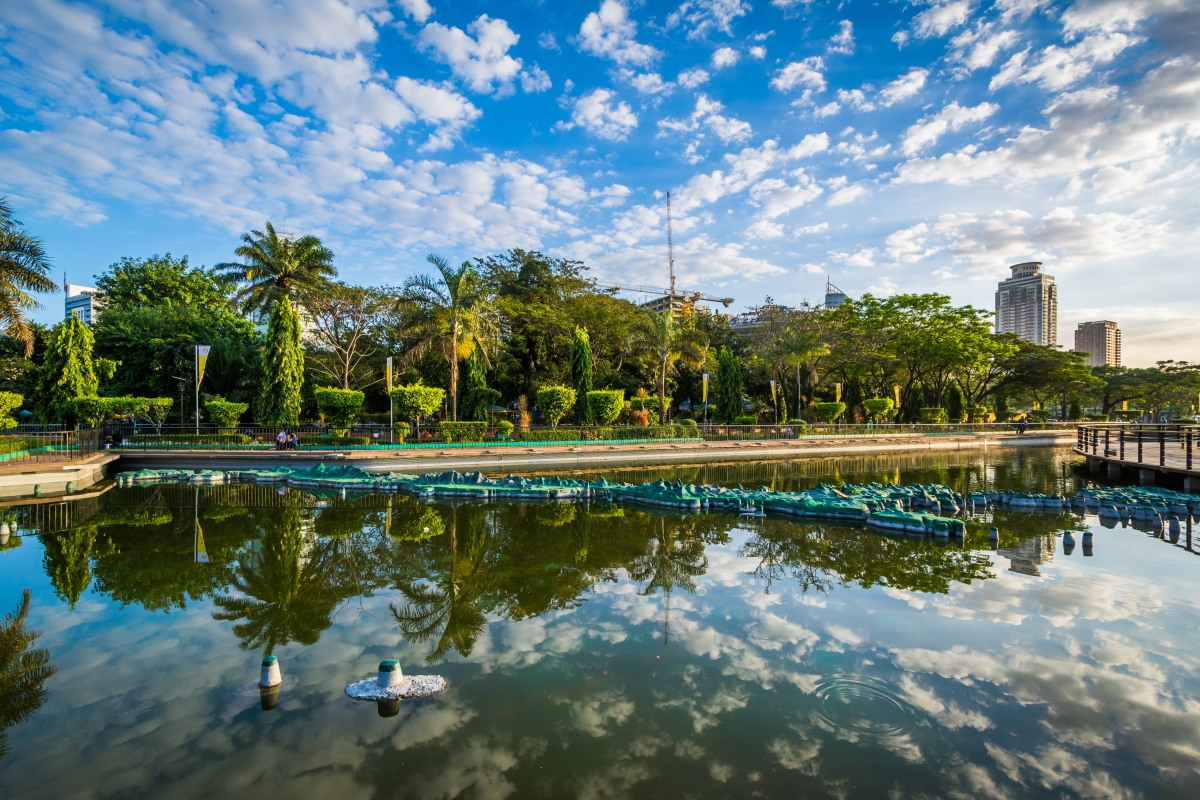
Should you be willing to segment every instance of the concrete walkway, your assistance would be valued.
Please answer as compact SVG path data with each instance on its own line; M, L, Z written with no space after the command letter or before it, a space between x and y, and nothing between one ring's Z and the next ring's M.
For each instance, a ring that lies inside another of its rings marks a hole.
M66 494L69 486L71 491L81 491L103 480L111 465L119 459L119 454L110 450L80 461L60 463L19 463L23 470L6 470L4 474L0 474L0 499Z

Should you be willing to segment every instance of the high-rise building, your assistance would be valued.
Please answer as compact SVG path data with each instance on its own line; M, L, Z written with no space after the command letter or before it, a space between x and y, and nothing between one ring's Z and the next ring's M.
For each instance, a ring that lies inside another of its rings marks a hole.
M1024 262L1010 267L1012 274L1010 278L999 283L995 298L995 328L997 333L1012 333L1025 340L1040 345L1057 346L1057 289L1052 276L1041 273L1041 262Z
M1074 351L1087 353L1087 366L1121 366L1121 332L1115 322L1105 320L1080 323L1075 331L1074 342Z
M65 318L69 318L73 315L78 317L84 324L90 326L98 316L102 305L101 300L101 294L97 288L71 284L64 282L65 300Z
M827 277L827 283L825 295L825 309L836 309L847 299L847 295L841 290L833 285Z

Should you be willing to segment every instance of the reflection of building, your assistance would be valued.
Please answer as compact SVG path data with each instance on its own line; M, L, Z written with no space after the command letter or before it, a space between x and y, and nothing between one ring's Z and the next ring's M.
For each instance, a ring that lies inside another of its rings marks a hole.
M838 288L833 285L827 277L827 283L825 295L825 302L824 304L826 309L836 309L847 299L847 295Z
M1057 347L1057 289L1052 276L1041 273L1041 262L1026 262L1011 266L1012 277L999 283L995 298L995 328L997 333L1012 333L1025 340L1040 345Z
M1074 350L1087 354L1086 362L1089 367L1100 366L1121 366L1121 332L1115 322L1110 321L1080 322L1075 332Z
M76 316L86 325L90 326L99 314L102 304L99 290L95 288L71 284L64 282L64 290L66 295L64 319L69 319L72 315Z
M1032 576L1040 576L1039 565L1052 560L1055 552L1057 538L1051 535L1037 537L1023 541L1015 548L1004 548L998 549L997 553L1010 559L1010 571Z

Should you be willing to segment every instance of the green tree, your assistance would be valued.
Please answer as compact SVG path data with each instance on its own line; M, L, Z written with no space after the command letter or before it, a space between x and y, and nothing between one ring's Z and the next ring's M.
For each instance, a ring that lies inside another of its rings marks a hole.
M362 407L364 399L363 393L358 391L324 387L320 387L314 390L315 399L320 412L332 427L335 436L345 436L354 422Z
M576 391L575 419L576 425L587 425L592 417L588 405L588 394L593 388L593 368L591 347L587 330L576 327L571 352L571 386Z
M369 362L379 349L376 337L378 328L383 324L390 303L387 293L377 288L352 286L339 282L324 284L319 290L302 295L301 303L311 321L310 340L311 344L307 358L310 367L320 378L334 382L343 389L362 388L379 380L378 372L369 370Z
M477 352L473 352L467 360L467 370L460 412L461 418L466 421L480 421L485 422L490 419L490 408L500 400L500 392L487 387L485 365Z
M411 385L395 387L390 394L397 414L401 419L413 419L432 415L441 407L445 396L445 390L439 388L422 386L420 381Z
M552 385L539 388L537 395L537 406L545 418L553 426L557 426L558 422L576 405L576 394L574 389L564 386Z
M99 383L97 371L110 378L117 364L106 359L94 360L93 355L94 338L91 331L74 315L55 326L41 368L36 394L36 408L41 419L48 423L67 423L73 421L73 401L78 398L97 395Z
M416 340L405 356L406 363L413 363L429 350L436 350L450 365L449 395L451 420L457 420L458 361L468 357L478 348L484 355L498 334L494 308L484 285L470 262L465 262L457 269L451 268L446 260L431 253L426 259L438 270L438 277L423 275L411 277L405 283L402 294L407 319L406 330Z
M8 753L6 734L8 728L28 721L44 702L47 692L44 686L46 680L57 671L51 663L48 649L30 647L40 634L25 628L31 604L31 591L25 588L21 603L14 612L6 613L0 626L0 759Z
M57 286L47 275L50 266L41 241L25 231L14 215L5 198L0 198L0 325L8 336L24 344L24 356L28 359L34 352L34 335L25 318L25 312L40 309L41 305L28 292L57 292Z
M233 252L244 261L216 264L215 269L226 279L236 283L241 287L234 297L246 312L263 314L271 310L274 305L284 299L297 299L301 296L313 294L326 281L336 277L337 273L333 265L333 255L316 236L308 235L293 240L289 235L279 236L271 223L266 222L266 233L254 229L240 238L243 243Z
M944 406L948 420L955 423L963 422L966 418L965 401L962 390L957 383L951 382L944 393Z
M97 287L103 294L105 311L157 308L170 305L206 313L230 311L229 291L234 288L232 283L215 271L189 266L187 255L177 260L168 253L163 256L155 255L145 259L125 257L110 266L106 272L97 277Z
M43 566L59 598L69 604L71 611L92 582L92 560L97 534L97 526L84 524L70 530L48 535L42 538L44 549Z
M716 401L715 418L717 422L729 424L742 414L742 376L741 369L735 356L728 348L722 347L719 354L716 387Z
M770 343L769 357L777 363L781 369L790 368L794 370L796 385L796 417L800 418L803 412L803 394L802 375L805 371L814 376L815 384L815 363L817 359L830 353L829 347L821 341L819 332L815 331L800 332L794 326L787 326L781 334Z
M646 357L656 365L657 389L661 423L667 425L670 421L670 412L666 400L666 383L668 375L673 372L677 363L682 361L695 367L703 366L706 356L705 349L707 342L703 334L690 325L680 324L673 314L648 312L631 329L628 347L630 353Z
M301 403L301 390L304 374L304 358L301 346L301 328L299 316L293 308L290 299L285 296L275 303L267 326L260 413L263 423L269 425L298 425Z

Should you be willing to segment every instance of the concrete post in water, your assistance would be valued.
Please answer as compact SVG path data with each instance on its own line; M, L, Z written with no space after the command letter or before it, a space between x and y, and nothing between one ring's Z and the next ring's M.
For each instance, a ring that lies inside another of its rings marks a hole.
M1169 532L1177 536L1181 531L1181 524L1177 515L1172 515L1169 520Z
M1100 459L1088 457L1087 462L1088 469L1091 474L1099 474L1103 467L1103 463Z
M385 689L390 689L398 687L403 681L402 672L397 660L393 659L386 659L380 662L377 682L379 687Z
M1109 462L1107 465L1107 477L1111 480L1119 480L1121 477L1121 466L1119 463Z
M1091 531L1088 531L1083 534L1082 540L1083 554L1086 557L1091 557L1093 554L1093 535Z
M0 523L0 546L3 546L7 545L10 539L10 529L7 523Z
M1150 469L1139 469L1139 484L1145 486L1155 486L1155 471Z
M1075 545L1075 541L1073 533L1068 530L1064 530L1062 538L1063 548L1064 555L1069 555L1073 552Z
M281 691L281 685L278 684L271 687L260 687L260 706L263 711L269 711L274 709L278 703Z
M260 679L259 687L268 688L276 686L282 683L282 679L277 657L272 655L263 658Z
M398 716L402 701L400 697L392 699L386 699L377 701L377 709L380 717L388 718Z
M997 526L992 526L989 531L989 543L994 550L998 546L999 536L999 532Z

